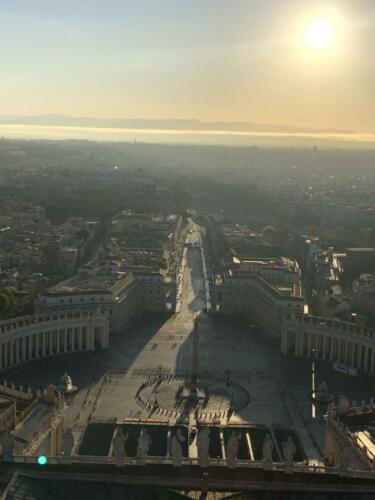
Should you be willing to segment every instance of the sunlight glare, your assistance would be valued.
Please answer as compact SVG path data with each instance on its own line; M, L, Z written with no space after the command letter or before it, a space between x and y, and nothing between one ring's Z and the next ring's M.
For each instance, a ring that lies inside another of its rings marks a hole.
M318 50L323 49L329 46L333 39L333 29L331 23L325 20L314 20L308 27L305 33L305 43L309 48Z

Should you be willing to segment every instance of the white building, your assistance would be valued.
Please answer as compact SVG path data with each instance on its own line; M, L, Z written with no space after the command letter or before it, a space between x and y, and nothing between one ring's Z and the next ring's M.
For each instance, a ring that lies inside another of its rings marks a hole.
M353 323L307 315L291 313L284 318L281 335L281 351L285 354L292 354L296 356L304 356L326 360L350 368L354 368L360 371L371 375L375 374L375 330L361 327Z
M170 311L175 309L176 297L176 285L174 280L160 273L137 274L132 272L118 272L87 265L79 269L77 275L46 290L39 293L35 303L36 312L56 311L76 309L80 311L94 309L98 309L109 318L110 332L115 334L120 333L129 328L140 318L145 311Z
M90 350L109 347L109 323L107 317L97 311L91 310L71 310L69 311L54 311L50 313L26 316L0 322L0 371L37 359L67 353Z
M304 313L304 301L298 292L301 288L293 284L276 286L269 283L263 278L252 273L244 273L229 273L222 276L217 276L213 282L211 292L212 310L218 313L227 314L235 314L248 315L254 323L259 324L264 332L271 337L279 338L281 334L281 328L283 317L291 311Z

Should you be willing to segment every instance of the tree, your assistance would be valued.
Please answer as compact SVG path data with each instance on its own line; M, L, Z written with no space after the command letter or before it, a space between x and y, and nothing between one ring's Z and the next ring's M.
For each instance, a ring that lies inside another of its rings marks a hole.
M78 240L87 240L90 235L89 231L85 228L80 228L76 233L76 235L75 235Z
M283 250L285 249L290 239L292 238L293 234L293 228L289 225L283 225L279 227L278 227L275 233L277 243L281 246Z
M9 315L15 306L15 302L16 302L13 294L11 290L7 289L4 289L0 291L0 317L3 317Z
M274 227L272 226L265 226L262 230L262 237L264 240L265 241L270 244L274 244L276 240L276 231Z
M184 187L179 184L177 184L173 186L172 191L173 200L175 207L179 210L185 210L191 206L192 197L189 191L187 191Z

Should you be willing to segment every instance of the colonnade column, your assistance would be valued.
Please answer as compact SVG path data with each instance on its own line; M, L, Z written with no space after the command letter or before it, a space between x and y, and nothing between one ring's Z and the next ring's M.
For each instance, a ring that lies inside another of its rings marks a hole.
M78 329L78 345L80 352L82 349L82 329L81 325Z
M35 337L35 358L39 358L39 335L41 334L36 334Z
M347 366L348 362L348 357L349 343L346 339L344 342L344 349L345 347L344 356L344 362Z
M296 356L300 355L299 354L300 336L298 332L294 332L294 355ZM106 327L104 327L105 329L106 334L107 334Z
M106 342L106 329L104 324L101 328L101 347L103 348L107 347ZM296 336L295 339L296 341Z
M49 333L49 345L48 354L51 356L53 353L53 340L55 336L55 330L51 330Z
M80 322L71 321L73 327L57 329L48 329L51 325L56 328L58 322L45 323L38 328L34 321L30 323L30 331L23 333L16 331L0 344L0 371L20 364L24 362L64 352L88 350L94 350L97 343L102 348L107 348L109 344L109 322L101 316L87 318L88 321ZM304 332L292 328L290 332L283 328L282 337L282 341L285 352L290 348L294 348L295 354L298 355L302 353L303 339ZM310 346L312 339L309 337Z
M104 347L107 348L109 347L109 328L108 323L106 323L103 328L104 332L104 338L105 340ZM299 344L300 338L300 334L299 336L297 332L296 335L295 340L297 345Z
M368 363L370 354L369 350L370 351L368 347L364 347L365 352L364 367L363 367L366 373L368 370Z
M87 344L88 350L94 350L95 342L94 344L95 334L95 329L94 324L92 320L90 320L87 332Z
M16 364L20 363L19 362L19 351L20 343L20 339L16 339Z
M44 358L46 354L46 332L43 332L42 335L42 354Z
M13 364L13 348L12 350L13 345L13 341L9 341L11 342L8 342L8 347L9 351L8 356L9 366L12 366Z
M26 337L25 335L22 339L22 359L25 360L27 359L26 346Z
M329 357L330 361L333 361L334 355L334 338L331 337L330 340L330 353Z
M327 336L323 335L322 346L322 358L323 360L326 359L326 337Z
M71 349L74 353L75 349L75 336L76 338L75 332L76 328L74 327L72 328L71 329Z
M28 347L29 355L29 359L33 359L33 336L31 335L29 335L29 343Z
M362 353L362 347L363 346L359 345L357 347L357 355L356 364L355 366L360 369L361 369Z

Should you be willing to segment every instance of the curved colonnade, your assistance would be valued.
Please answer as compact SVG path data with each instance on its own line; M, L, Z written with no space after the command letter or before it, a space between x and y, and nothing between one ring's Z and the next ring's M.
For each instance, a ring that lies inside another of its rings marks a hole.
M361 327L352 323L336 320L307 315L297 315L288 319L283 326L281 338L281 353L286 354L292 354L296 356L312 357L343 365L371 375L375 375L375 330Z
M106 348L109 344L109 323L107 317L95 311L63 311L52 313L38 314L0 321L0 372L24 363L47 357L68 353L93 350L97 348Z

